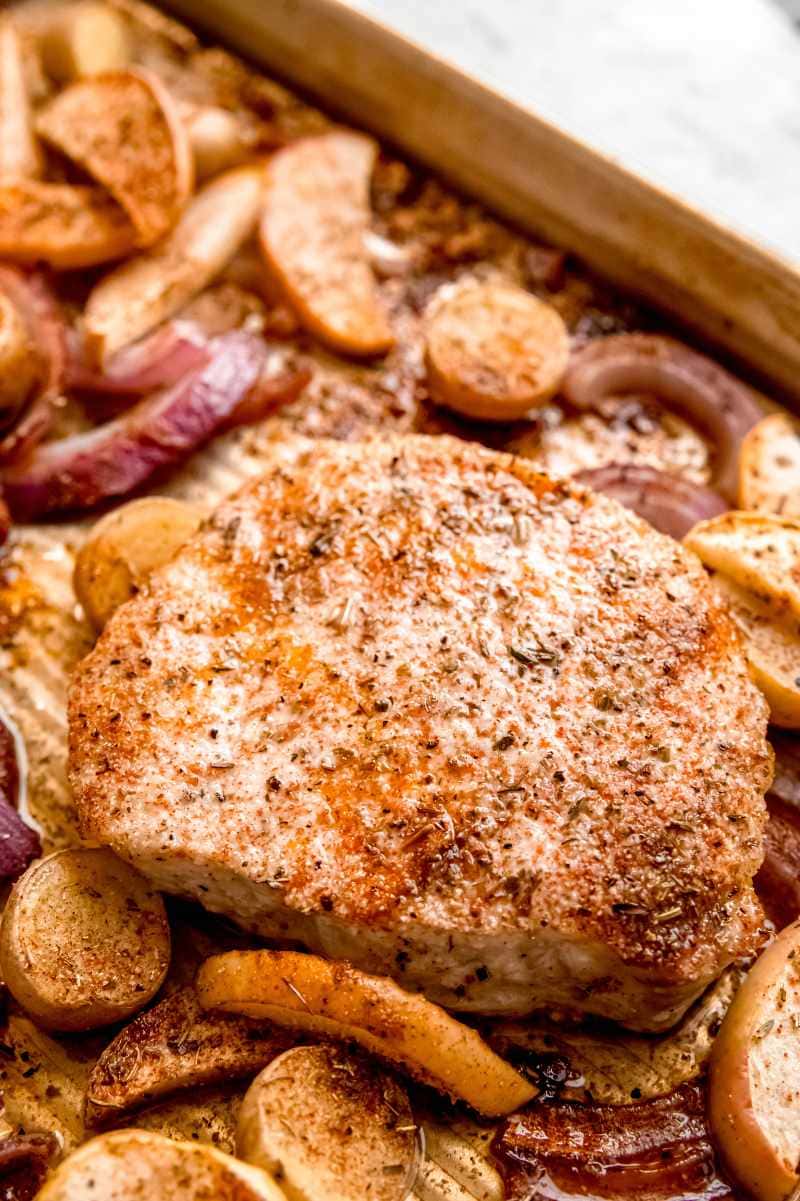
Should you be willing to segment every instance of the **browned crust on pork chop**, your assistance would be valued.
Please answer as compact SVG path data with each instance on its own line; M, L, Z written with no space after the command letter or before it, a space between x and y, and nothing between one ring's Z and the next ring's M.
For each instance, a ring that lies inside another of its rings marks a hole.
M137 864L162 887L189 894L257 931L301 938L312 947L384 971L448 1004L486 1012L519 1012L541 1004L571 1004L646 1028L667 1024L730 960L751 949L761 913L750 882L762 859L763 795L771 773L764 700L749 679L737 633L694 557L612 501L535 473L525 461L446 438L408 436L355 444L291 440L277 465L226 503L141 595L119 609L76 675L70 699L71 776L83 830Z

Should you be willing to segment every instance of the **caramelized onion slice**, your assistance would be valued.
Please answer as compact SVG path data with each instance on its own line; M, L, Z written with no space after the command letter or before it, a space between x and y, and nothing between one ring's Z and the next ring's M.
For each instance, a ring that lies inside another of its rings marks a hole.
M727 505L715 491L685 478L644 465L612 463L602 467L579 472L574 478L590 487L611 497L640 516L661 532L679 540L698 522L727 511Z
M494 1145L495 1152L506 1167L510 1194L561 1199L565 1193L604 1198L608 1201L657 1198L664 1199L701 1195L718 1200L733 1197L729 1189L716 1175L715 1157L706 1127L703 1089L696 1085L684 1085L669 1097L624 1107L566 1104L534 1104L505 1122ZM531 1192L523 1191L527 1181Z
M202 364L208 355L207 340L193 323L175 320L159 327L151 334L117 352L103 369L96 369L86 363L81 346L75 343L68 370L68 384L76 392L91 396L112 397L122 401L136 398L156 389L176 383L188 373Z
M739 453L743 438L764 414L753 391L709 359L673 339L663 336L637 333L616 335L592 341L574 356L567 371L562 390L566 400L577 409L602 409L603 403L609 397L632 392L652 394L699 426L712 442L716 452L714 484L726 498L734 502L737 494Z
M274 355L262 340L241 330L221 336L210 343L208 361L178 383L143 399L120 417L100 427L38 447L30 457L7 473L4 482L6 502L16 520L30 520L51 512L89 508L105 500L124 496L145 483L155 472L174 467L218 432L246 421L250 422L278 403L294 398L308 380L306 372L289 369L271 373Z
M4 722L0 719L0 880L16 880L34 859L41 855L42 849L38 834L23 821L17 810L19 795L19 771L14 737Z

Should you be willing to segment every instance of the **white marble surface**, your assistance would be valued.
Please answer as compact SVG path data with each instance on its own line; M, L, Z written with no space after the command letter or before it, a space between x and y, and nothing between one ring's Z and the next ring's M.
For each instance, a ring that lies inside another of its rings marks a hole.
M785 10L768 0L354 0L354 6L405 34L702 209L800 263L800 37ZM800 0L782 0L784 8L800 14Z

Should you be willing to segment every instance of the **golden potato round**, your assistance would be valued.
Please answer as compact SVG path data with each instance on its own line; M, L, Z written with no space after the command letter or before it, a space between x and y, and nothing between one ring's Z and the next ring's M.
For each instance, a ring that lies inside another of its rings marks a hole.
M569 358L569 338L563 319L552 306L515 286L494 282L474 282L437 294L428 311L426 331L426 358L428 382L432 398L441 405L470 418L489 421L516 421L551 398L560 386Z
M336 1046L298 1046L279 1055L256 1077L244 1098L238 1120L236 1150L241 1158L277 1176L291 1201L374 1201L403 1201L413 1184L419 1151L416 1127L406 1093L397 1080L361 1056L355 1056Z
M76 594L87 616L97 630L101 629L114 611L137 592L153 570L167 562L198 528L203 517L192 505L165 497L149 497L130 502L108 514L96 523L76 559L73 581Z
M140 874L105 848L79 848L58 851L32 864L14 886L0 924L0 972L11 994L42 1028L63 1031L89 1030L126 1018L141 1009L154 996L163 981L170 961L170 931L162 898Z
M0 426L15 416L29 396L42 371L42 362L32 342L25 322L9 296L0 290Z

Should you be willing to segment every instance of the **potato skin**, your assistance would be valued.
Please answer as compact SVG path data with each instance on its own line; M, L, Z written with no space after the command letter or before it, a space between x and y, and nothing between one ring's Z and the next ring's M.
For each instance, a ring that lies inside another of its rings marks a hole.
M14 885L0 925L0 973L13 997L42 1028L67 1032L94 1029L136 1014L156 993L162 984L170 961L170 932L163 901L140 874L106 849L85 847L58 851L33 863Z

